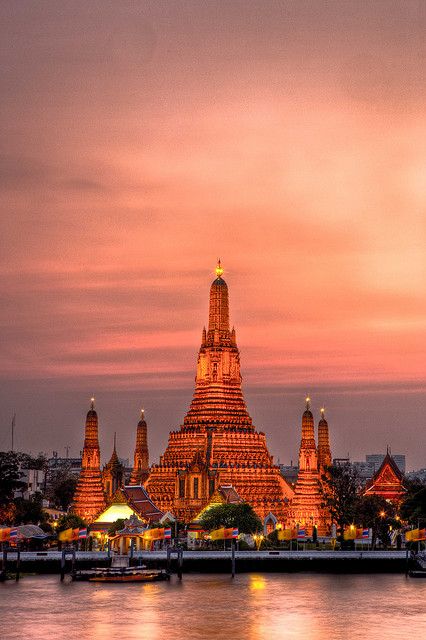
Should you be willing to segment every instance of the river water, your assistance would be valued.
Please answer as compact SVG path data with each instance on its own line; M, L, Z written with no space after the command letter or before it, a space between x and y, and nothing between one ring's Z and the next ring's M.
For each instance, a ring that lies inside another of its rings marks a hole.
M167 640L194 640L212 638L231 640L284 640L289 639L318 640L340 639L387 640L422 637L426 631L426 580L407 579L404 575L329 575L300 573L296 574L240 574L233 581L228 575L184 575L181 584L175 577L169 582L145 584L104 584L69 582L60 583L59 576L26 576L19 583L9 582L0 585L0 637L4 640L74 640L139 640L163 638Z

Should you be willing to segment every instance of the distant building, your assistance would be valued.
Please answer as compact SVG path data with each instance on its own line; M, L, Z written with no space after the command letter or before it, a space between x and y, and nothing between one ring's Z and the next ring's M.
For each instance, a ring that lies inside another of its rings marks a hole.
M421 482L424 483L426 482L426 468L423 468L418 470L412 471L406 474L407 478L412 481L416 480Z
M357 462L352 463L353 467L357 469L361 478L365 480L371 479L380 468L387 454L368 454L365 461ZM406 464L405 455L400 454L392 455L393 462L395 462L400 472L404 475L405 473Z
M73 474L77 476L80 474L82 465L82 457L75 457L71 458L67 457L58 457L57 452L53 452L53 456L47 460L48 472L49 472L66 468Z
M366 456L366 463L374 469L373 474L379 469L383 462L385 458L385 454L370 454ZM405 474L406 464L406 460L405 455L399 454L392 454L392 458L397 465L401 473Z
M289 483L293 488L296 482L299 470L299 467L296 465L290 464L292 465L286 465L280 464L279 466L281 474L288 483Z
M20 470L21 474L20 481L25 483L26 487L16 492L15 493L15 497L23 497L24 499L28 499L36 493L43 493L45 485L45 479L46 475L44 470L40 469L32 469L21 468Z

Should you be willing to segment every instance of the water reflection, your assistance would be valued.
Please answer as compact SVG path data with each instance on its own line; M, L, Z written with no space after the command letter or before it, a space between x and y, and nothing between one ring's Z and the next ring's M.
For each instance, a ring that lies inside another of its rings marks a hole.
M58 576L25 577L20 583L10 582L0 585L0 601L1 637L6 640L20 640L28 637L34 640L83 637L93 640L141 640L168 637L178 640L204 640L208 637L257 640L299 639L310 640L347 639L390 640L417 636L426 629L426 581L409 580L399 575L370 575L348 576L297 574L238 574L234 581L227 575L185 575L182 584L175 579L168 583L157 583L125 585L77 583L60 584Z

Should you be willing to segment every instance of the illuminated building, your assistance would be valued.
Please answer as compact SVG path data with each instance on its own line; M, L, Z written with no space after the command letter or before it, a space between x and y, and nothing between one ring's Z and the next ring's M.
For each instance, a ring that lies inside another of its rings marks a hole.
M108 506L98 513L96 518L92 523L90 528L91 534L106 532L117 519L126 519L133 515L135 515L146 524L159 521L164 515L153 502L144 488L140 486L125 486L117 489Z
M318 469L320 474L320 478L325 471L327 467L331 466L332 460L329 438L329 433L328 424L325 418L325 409L321 407L321 418L318 425Z
M381 465L377 471L367 483L364 491L364 495L377 495L382 497L391 502L398 504L406 494L407 490L404 486L403 481L404 477L398 466L388 451Z
M85 429L85 436L82 460L82 468L74 495L72 507L72 512L84 519L89 525L105 507L106 503L100 467L100 451L98 437L98 417L94 407L94 398L91 399L91 407L87 414Z
M329 526L329 521L326 511L322 508L321 475L325 466L331 465L331 454L328 433L328 425L325 419L323 410L319 426L319 445L317 450L315 439L314 421L310 406L310 399L307 398L305 411L302 418L302 434L299 455L299 470L294 492L289 511L289 521L291 525L305 529L307 535L312 535L315 526L319 535L327 535Z
M149 456L147 440L147 425L144 414L144 410L142 408L141 413L140 420L137 426L135 451L134 452L134 460L133 467L130 478L130 485L142 485L146 480L149 474Z
M146 486L153 500L162 510L174 513L178 518L189 521L200 512L220 485L231 484L241 498L251 504L261 519L272 511L280 521L284 519L288 500L292 498L293 492L280 473L267 449L265 434L255 429L245 403L241 386L240 357L234 328L230 328L229 317L228 286L222 277L223 271L219 261L216 270L216 278L210 287L209 319L208 329L204 328L198 356L194 393L191 405L179 430L170 432L168 445L158 464L152 467Z

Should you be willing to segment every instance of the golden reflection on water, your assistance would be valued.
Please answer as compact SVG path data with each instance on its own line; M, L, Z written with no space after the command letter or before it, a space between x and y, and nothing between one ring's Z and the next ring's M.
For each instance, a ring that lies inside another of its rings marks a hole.
M126 584L59 583L59 576L42 576L26 577L18 583L10 582L0 585L0 635L3 640L51 640L81 638L92 640L152 640L165 637L174 640L204 640L208 638L238 640L326 640L332 639L371 640L399 640L403 637L418 637L426 628L426 581L410 580L401 575L365 575L343 576L307 574L238 574L233 581L229 575L185 575L181 583L174 577L170 583Z
M266 581L263 575L251 575L250 577L249 586L250 590L255 591L257 591L265 589L266 585Z

